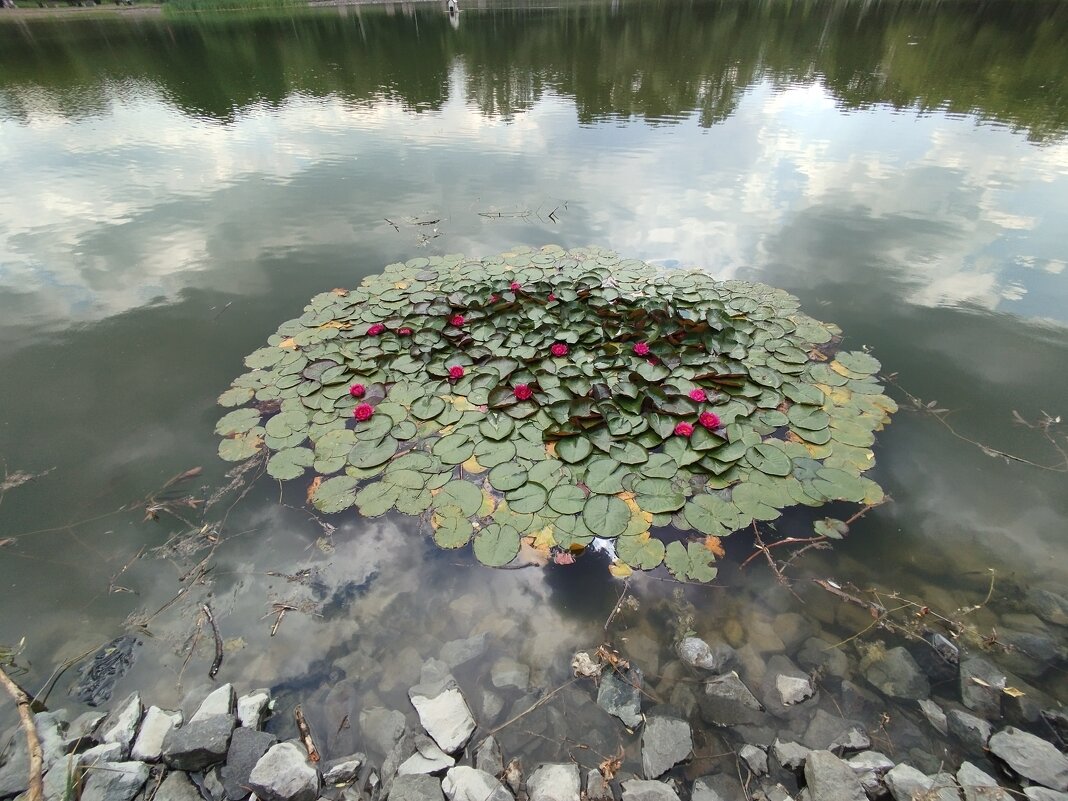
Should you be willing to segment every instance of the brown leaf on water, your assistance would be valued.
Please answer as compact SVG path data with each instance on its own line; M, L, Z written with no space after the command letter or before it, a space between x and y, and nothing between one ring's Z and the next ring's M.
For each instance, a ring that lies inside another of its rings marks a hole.
M293 337L287 337L280 342L278 346L283 349L292 350L297 350L297 345Z
M607 758L597 767L606 782L611 781L622 766L624 759L625 753L622 745L620 745L617 753Z
M707 536L704 540L704 546L707 550L718 558L722 558L725 557L725 551L722 545L719 537L713 536Z
M632 575L633 571L631 567L620 561L615 561L609 565L609 571L612 576L618 578L626 578Z
M1027 695L1022 691L1014 687L1006 687L1002 690L1005 694L1013 698L1018 698Z
M346 297L349 293L348 289L340 288L335 288L330 291L334 294L340 297Z
M344 322L336 320L331 320L317 327L320 329L332 329L347 330L351 328L352 324L348 322Z
M306 499L308 503L311 503L314 495L320 486L323 480L322 476L316 476L309 485L306 492Z
M24 471L18 471L11 473L6 473L0 481L0 493L13 489L29 482L35 479L46 475L56 468L51 469L38 473L32 473Z

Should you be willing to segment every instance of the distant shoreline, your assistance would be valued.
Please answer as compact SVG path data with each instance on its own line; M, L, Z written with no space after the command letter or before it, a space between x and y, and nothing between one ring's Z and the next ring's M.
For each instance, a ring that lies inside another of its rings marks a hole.
M143 18L150 17L161 17L163 13L163 3L145 3L132 6L120 6L109 3L91 6L59 6L39 7L35 5L0 9L0 23L31 19L47 19L96 17L100 18L129 17ZM174 15L194 15L198 13L241 12L288 9L297 10L348 6L383 5L403 5L440 3L444 8L444 0L308 0L290 5L236 6L232 8L226 7L225 0L220 0L220 7L212 9L174 9Z

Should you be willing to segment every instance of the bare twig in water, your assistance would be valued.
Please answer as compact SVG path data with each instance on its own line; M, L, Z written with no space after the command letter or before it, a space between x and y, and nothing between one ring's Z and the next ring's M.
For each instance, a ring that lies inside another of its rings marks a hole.
M12 473L8 471L5 464L4 471L4 476L0 483L0 503L2 503L4 496L6 492L36 479L47 475L55 469L54 467L38 473L32 473L24 471L16 471Z
M624 582L624 587L614 607L605 622L603 629L606 633L609 626L620 609L629 590L630 577L628 576Z
M262 619L271 615L275 615L276 619L270 630L270 636L274 637L279 627L287 612L292 611L297 611L298 607L292 604L280 602L273 602L271 610L261 618Z
M209 605L205 603L202 608L211 627L213 633L215 648L215 656L208 673L209 678L215 678L222 664L224 655L223 645L219 630Z
M510 725L514 723L546 703L553 697L565 689L576 683L580 679L576 677L561 685L541 698L525 710L494 729L490 730L489 734L494 735Z
M37 735L32 712L30 698L10 677L1 665L0 667L0 683L16 703L21 726L26 738L29 757L29 785L26 801L43 801L43 758L41 745Z
M312 762L320 762L320 756L314 743L309 726L306 720L300 705L298 704L294 709L294 716L301 740L308 753L308 759Z

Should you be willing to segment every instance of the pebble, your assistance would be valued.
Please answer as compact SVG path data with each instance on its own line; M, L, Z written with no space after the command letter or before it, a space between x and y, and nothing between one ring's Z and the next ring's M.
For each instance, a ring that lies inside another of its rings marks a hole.
M704 640L696 637L686 637L679 642L676 648L676 652L684 663L694 668L702 669L718 673L723 671L735 658L735 650L725 643L717 643L715 647L711 646Z

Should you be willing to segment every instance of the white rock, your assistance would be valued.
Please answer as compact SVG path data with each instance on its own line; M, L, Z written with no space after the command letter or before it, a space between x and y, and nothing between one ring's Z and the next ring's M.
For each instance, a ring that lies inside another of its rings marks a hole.
M476 726L475 720L459 688L452 687L433 697L412 693L411 701L417 712L422 726L445 752L453 754L459 751L468 741Z
M126 753L134 740L143 711L143 707L140 694L135 692L129 696L116 708L103 725L102 739L104 743L119 743Z
M239 698L237 702L237 714L240 726L249 728L258 729L262 726L265 717L271 705L271 699L269 691L265 689L258 689Z
M442 783L442 788L449 801L514 801L510 792L492 775L468 766L455 766L448 771Z
M547 764L539 766L527 779L527 789L530 801L579 801L580 795L580 776L578 766L573 763L566 764Z
M131 750L131 757L135 760L145 762L157 762L161 756L164 738L171 729L182 724L184 715L179 711L168 711L152 705L147 711Z
M219 687L207 695L202 702L194 715L190 718L189 723L196 723L212 717L233 714L236 701L235 692L232 684L227 683Z
M307 755L300 747L290 742L284 742L272 746L253 768L248 784L261 801L315 801L318 797L320 785L320 778L318 770L308 763Z

